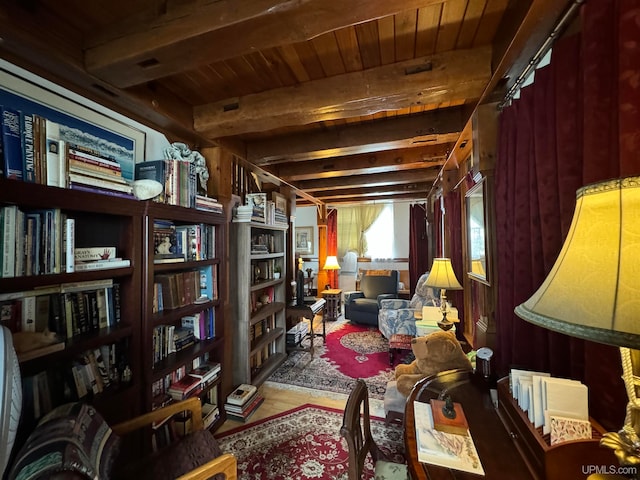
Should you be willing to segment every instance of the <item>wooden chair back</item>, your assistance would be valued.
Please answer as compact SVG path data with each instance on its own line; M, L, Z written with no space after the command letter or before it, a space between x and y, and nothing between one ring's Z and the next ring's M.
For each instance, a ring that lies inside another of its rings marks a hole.
M364 464L367 454L371 453L374 462L379 459L380 453L371 433L367 384L362 379L358 379L350 394L345 407L342 426L340 432L345 439L347 443L349 453L348 460L348 480L360 480L364 469Z

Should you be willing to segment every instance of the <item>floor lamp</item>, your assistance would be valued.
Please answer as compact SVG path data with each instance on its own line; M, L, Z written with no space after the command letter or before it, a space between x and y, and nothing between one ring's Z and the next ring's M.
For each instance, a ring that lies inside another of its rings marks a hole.
M628 177L585 186L578 190L574 215L568 235L556 262L540 288L525 302L515 308L515 313L528 322L576 337L620 347L623 366L623 376L629 400L624 425L620 432L604 434L601 445L612 448L622 465L640 467L640 401L638 397L639 379L634 373L634 358L639 357L636 349L640 348L640 229L640 177Z

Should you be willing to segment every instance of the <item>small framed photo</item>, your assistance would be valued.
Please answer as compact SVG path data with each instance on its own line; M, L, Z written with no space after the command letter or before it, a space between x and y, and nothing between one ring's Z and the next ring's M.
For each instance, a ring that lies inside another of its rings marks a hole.
M295 232L295 250L296 254L305 255L313 255L314 249L313 235L314 229L313 227L296 227Z

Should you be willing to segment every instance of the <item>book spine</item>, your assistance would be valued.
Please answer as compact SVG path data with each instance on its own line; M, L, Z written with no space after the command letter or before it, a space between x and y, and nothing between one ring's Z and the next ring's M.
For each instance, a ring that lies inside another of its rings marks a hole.
M129 259L122 259L118 260L96 261L91 262L81 263L75 264L75 272L84 271L97 270L119 268L129 267L131 263Z
M69 158L81 159L90 160L99 164L103 164L107 166L111 166L119 169L121 168L120 164L116 161L112 159L108 159L100 156L97 152L91 153L80 150L81 147L77 145L70 145L68 155L69 153Z
M75 270L75 218L67 218L65 224L64 243L65 241L65 269L66 273L73 273Z
M107 246L105 247L76 247L74 254L74 258L78 261L84 261L105 260L117 257L116 256L116 246Z
M107 180L100 179L74 173L69 173L69 179L71 183L77 183L101 188L109 190L114 190L127 193L132 193L132 189L130 185L126 184L121 184Z
M23 168L23 181L32 183L36 182L34 151L34 119L33 115L22 112L20 113L21 123L21 133Z
M75 183L71 184L70 182L69 187L70 189L75 190L93 193L102 195L106 195L115 196L120 198L133 199L135 198L133 194L97 187L91 186Z
M47 119L45 123L46 158L46 184L49 186L64 187L61 165L64 161L62 158L65 152L60 150L60 137L59 124Z
M5 178L19 180L23 180L23 169L20 126L20 115L18 111L6 107L2 109L2 129L4 172Z
M13 205L8 205L3 208L3 222L2 226L3 230L3 251L2 274L2 278L11 278L15 276L16 241L18 241L16 237L16 228L17 206Z

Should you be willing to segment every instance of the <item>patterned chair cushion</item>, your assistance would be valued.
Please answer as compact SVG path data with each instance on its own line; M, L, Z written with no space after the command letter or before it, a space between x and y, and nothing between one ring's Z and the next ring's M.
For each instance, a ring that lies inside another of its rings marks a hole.
M17 455L8 477L9 480L74 479L109 479L113 463L119 452L120 440L92 406L80 402L61 405L42 418Z

